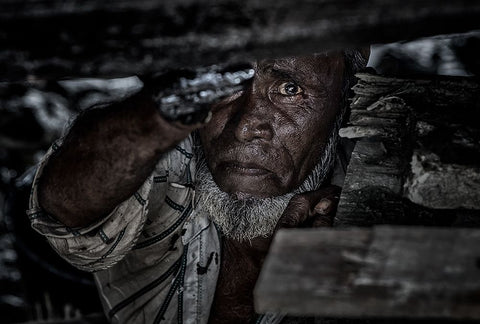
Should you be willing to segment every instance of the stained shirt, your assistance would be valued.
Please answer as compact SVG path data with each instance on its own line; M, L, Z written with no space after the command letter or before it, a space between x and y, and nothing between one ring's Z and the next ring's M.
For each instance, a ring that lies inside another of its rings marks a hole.
M215 291L221 259L220 236L215 226L195 203L195 162L192 137L190 136L161 158L152 173L140 188L129 198L116 207L108 216L85 228L71 228L67 227L43 211L38 202L37 188L44 166L53 152L61 146L61 139L53 144L40 164L34 180L27 214L34 229L46 237L53 248L68 262L80 269L92 272L107 318L114 323L189 323L202 324L207 323ZM257 323L280 323L283 316L275 313L259 316Z

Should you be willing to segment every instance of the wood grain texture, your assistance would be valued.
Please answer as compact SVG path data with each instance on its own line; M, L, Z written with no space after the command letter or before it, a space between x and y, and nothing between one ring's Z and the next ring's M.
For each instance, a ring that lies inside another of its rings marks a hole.
M220 0L214 1L198 0L162 1L144 0L136 1L114 0L105 1L45 0L1 0L0 5L0 81L17 81L35 78L102 77L114 77L155 72L168 68L207 66L219 62L225 63L242 61L265 57L274 57L323 51L329 49L368 45L372 43L395 41L445 33L466 32L480 27L480 2L473 0L454 1L442 0L398 0L390 1L374 0L367 3L359 1L300 0L295 2L284 0L246 1Z
M480 216L480 127L477 122L480 117L480 84L474 78L448 77L434 77L427 79L404 79L365 74L358 74L359 82L353 89L355 93L351 106L351 114L348 126L340 130L340 136L357 139L348 168L334 225L339 226L370 226L375 224L420 225L440 225L455 224L456 210L462 213L467 208Z
M480 319L480 253L477 248L480 244L480 230L466 229L446 229L415 227L397 227L379 226L372 229L304 229L284 230L278 233L263 269L255 291L256 309L260 312L277 312L298 315L312 315L323 317L360 318L364 317L462 319Z

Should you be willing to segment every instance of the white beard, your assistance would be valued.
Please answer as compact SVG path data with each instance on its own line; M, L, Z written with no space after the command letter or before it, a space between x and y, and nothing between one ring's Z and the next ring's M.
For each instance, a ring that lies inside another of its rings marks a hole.
M332 168L335 160L336 146L338 139L338 131L342 118L338 118L320 159L308 176L298 188L291 192L280 196L265 198L250 198L242 200L235 198L221 190L214 181L211 173L207 166L202 148L199 144L196 151L197 161L196 183L195 188L198 199L197 206L208 214L210 219L215 223L226 237L239 241L246 241L258 237L270 237L273 233L278 222L290 200L295 194L317 190L324 181Z
M207 212L210 218L219 228L224 235L230 238L240 241L250 240L256 237L266 237L272 234L280 216L287 206L291 198L294 194L290 193L280 196L268 198L250 198L242 200L234 198L220 189L214 181L211 173L205 163L200 163L197 171L196 178L197 184L195 188L197 197L199 198L197 206Z

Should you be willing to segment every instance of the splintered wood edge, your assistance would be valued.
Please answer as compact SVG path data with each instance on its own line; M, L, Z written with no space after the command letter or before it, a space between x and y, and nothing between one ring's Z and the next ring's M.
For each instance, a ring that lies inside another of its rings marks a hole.
M303 229L281 230L275 238L254 292L256 311L260 313L282 313L294 315L351 318L373 317L394 318L421 318L480 319L480 230L472 229L379 226L372 229Z
M85 77L117 77L153 73L168 68L208 66L219 62L235 62L259 58L289 56L342 48L363 47L373 44L404 40L427 36L465 32L478 29L480 16L480 4L474 0L459 3L445 0L414 1L410 0L374 1L368 5L361 2L339 0L333 4L329 1L246 0L236 5L230 1L218 1L212 11L212 3L205 0L155 1L146 0L138 1L113 0L106 2L88 0L79 7L75 1L51 0L41 1L29 0L0 2L0 13L2 30L0 64L3 72L0 80L10 82L37 79L51 79ZM178 24L175 35L171 35L171 29ZM182 12L191 19L179 19ZM92 26L89 22L93 19L99 23ZM95 37L80 37L94 33ZM33 27L29 29L20 28L27 25Z

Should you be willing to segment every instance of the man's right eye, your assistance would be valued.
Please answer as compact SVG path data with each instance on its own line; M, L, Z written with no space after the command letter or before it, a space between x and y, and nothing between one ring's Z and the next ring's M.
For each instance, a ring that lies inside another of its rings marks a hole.
M278 92L283 95L288 96L294 96L303 93L303 89L295 83L293 82L285 82L281 84L280 84L278 88Z

